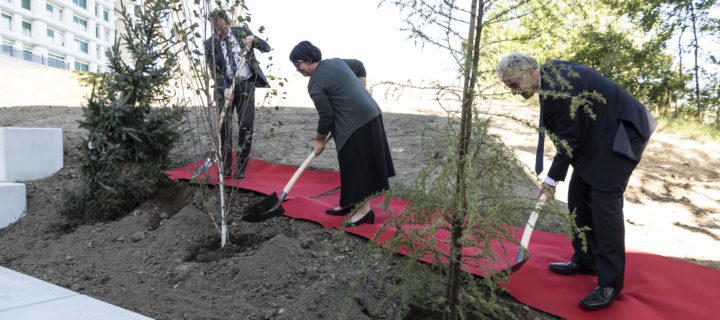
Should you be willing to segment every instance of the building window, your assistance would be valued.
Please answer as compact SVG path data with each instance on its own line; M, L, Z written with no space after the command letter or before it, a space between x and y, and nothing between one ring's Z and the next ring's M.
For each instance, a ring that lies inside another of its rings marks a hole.
M46 11L48 12L48 16L55 20L60 21L62 21L62 10L58 7L47 2L46 7Z
M97 5L96 4L94 8L95 12L95 16L98 17L99 17L99 6Z
M64 69L65 68L64 57L64 56L50 52L48 54L48 66Z
M88 44L87 42L76 38L74 41L76 45L76 49L83 52L87 54L88 52Z
M99 39L100 37L100 30L99 26L96 26L95 35L95 37Z
M27 10L31 10L31 1L29 0L22 0L21 3L21 7L27 9Z
M73 0L73 3L76 5L81 7L85 9L86 7L86 0Z
M107 10L103 10L103 18L106 22L109 21L109 12Z
M75 70L80 71L85 71L85 72L89 71L89 67L87 63L80 62L76 61L75 64Z
M24 47L23 50L23 59L28 60L26 61L31 61L33 60L32 47Z
M87 31L87 20L81 18L77 16L73 16L73 21L77 28L84 31Z
M106 29L104 31L104 35L105 41L110 42L110 31Z
M1 25L3 29L12 30L12 16L8 15L9 14L2 13L0 17L0 25Z
M2 44L2 53L6 55L13 56L14 51L13 46L11 42L3 41Z
M22 21L22 27L23 35L27 37L31 37L32 35L32 27L30 22L26 21Z
M97 54L97 58L98 60L102 60L101 52L102 52L101 48L99 45L96 49Z
M47 34L49 41L59 46L64 46L64 35L62 32L54 30L50 28L47 29Z

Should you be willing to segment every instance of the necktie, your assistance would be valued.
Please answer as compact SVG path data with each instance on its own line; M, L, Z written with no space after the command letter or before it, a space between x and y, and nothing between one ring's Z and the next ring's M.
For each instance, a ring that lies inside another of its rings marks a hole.
M229 39L230 35L228 35L225 39L226 49L228 58L231 62L231 69L232 73L231 78L235 77L237 73L237 69L238 69L234 53L230 44Z
M543 161L544 141L545 133L544 135L543 112L543 108L542 97L540 97L540 109L539 126L538 147L537 145L536 155L535 172L539 175L543 170Z

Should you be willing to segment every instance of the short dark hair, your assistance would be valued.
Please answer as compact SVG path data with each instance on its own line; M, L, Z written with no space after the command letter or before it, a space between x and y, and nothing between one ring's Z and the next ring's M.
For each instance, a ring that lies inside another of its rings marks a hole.
M230 21L228 15L226 11L222 9L215 9L208 16L210 21L214 21L217 20L222 19L229 23Z
M310 63L321 62L322 58L321 50L308 41L300 41L292 50L289 58L291 62L301 61Z

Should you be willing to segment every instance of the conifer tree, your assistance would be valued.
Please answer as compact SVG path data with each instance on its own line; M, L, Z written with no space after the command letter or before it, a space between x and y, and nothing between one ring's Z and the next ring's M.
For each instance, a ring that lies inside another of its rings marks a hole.
M180 134L179 128L183 108L172 102L173 97L169 91L170 81L177 68L175 55L169 50L173 41L165 37L162 31L161 24L170 12L168 2L163 0L145 1L145 10L136 11L136 16L130 16L123 5L119 11L126 30L115 43L108 53L109 71L94 78L95 85L83 111L79 126L87 131L87 136L83 140L83 150L81 156L82 183L77 189L64 191L63 211L68 217L89 220L115 219L127 214L150 195L165 176L161 171L167 163L169 153ZM121 57L121 50L128 50L130 61L124 61Z
M497 63L497 55L491 54L496 42L484 33L493 25L507 22L542 8L543 3L533 5L526 1L412 1L396 0L391 3L407 13L406 21L411 38L446 49L456 60L461 75L459 86L435 84L439 101L444 101L443 109L448 110L447 123L438 140L431 131L426 131L423 154L428 160L412 184L394 187L386 193L384 206L388 211L390 198L406 199L409 203L404 212L392 212L369 245L363 260L364 272L369 272L379 251L391 255L398 251L413 257L397 263L388 256L379 272L385 271L395 285L393 293L400 300L403 313L396 316L401 318L418 308L441 313L443 319L487 318L500 319L516 318L515 314L499 303L497 293L502 290L498 284L508 280L509 274L497 269L510 268L516 254L503 244L518 242L510 227L520 225L524 220L521 213L528 213L534 208L536 191L519 190L523 182L529 187L524 167L509 148L489 132L490 119L479 108L480 103L492 104L492 98L498 95L498 83L495 69L481 72L481 64ZM480 269L484 277L479 277L467 272L470 267ZM448 101L447 96L457 96L458 100ZM416 259L427 261L430 265L418 263ZM352 285L359 285L360 279Z

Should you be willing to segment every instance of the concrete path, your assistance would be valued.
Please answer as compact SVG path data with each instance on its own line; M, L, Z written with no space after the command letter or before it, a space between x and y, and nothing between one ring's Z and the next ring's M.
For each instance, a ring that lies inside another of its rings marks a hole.
M6 268L0 267L0 319L27 320L91 320L136 320L153 319L148 317L129 311L107 303L40 280Z

